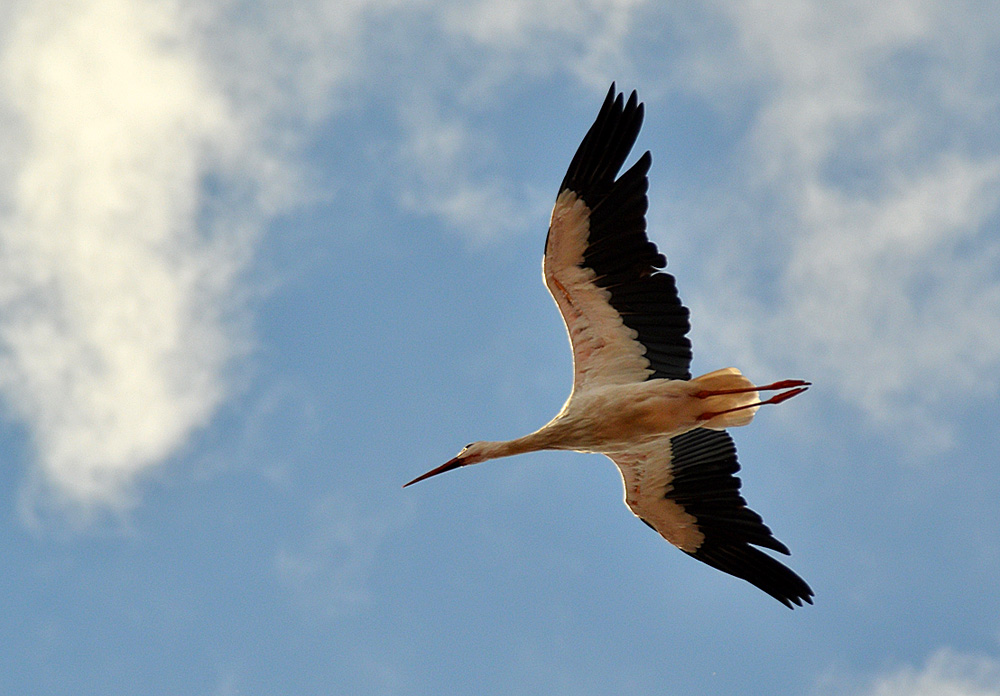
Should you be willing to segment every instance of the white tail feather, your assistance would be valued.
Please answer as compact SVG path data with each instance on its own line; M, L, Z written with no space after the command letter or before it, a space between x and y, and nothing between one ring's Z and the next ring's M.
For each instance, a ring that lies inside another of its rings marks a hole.
M754 389L755 385L736 368L731 367L714 371L691 380L694 392L709 391L748 390L738 393L713 395L703 398L704 411L719 414L702 422L701 427L718 430L750 424L759 407L756 403L760 402L759 393Z

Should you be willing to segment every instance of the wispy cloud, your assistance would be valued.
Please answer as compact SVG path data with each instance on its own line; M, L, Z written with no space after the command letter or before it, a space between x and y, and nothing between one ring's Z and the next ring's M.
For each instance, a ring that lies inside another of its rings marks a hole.
M320 499L310 508L308 522L309 534L278 550L275 559L275 571L279 579L305 609L311 613L318 611L327 616L335 616L358 611L371 602L370 577L374 570L382 542L391 529L402 522L406 513L397 510L391 514L361 510L358 502L335 492Z
M995 231L1000 200L1000 144L990 136L984 114L997 112L990 46L1000 46L1000 28L971 5L944 6L936 3L817 3L791 0L769 5L726 5L719 10L738 38L731 71L716 76L730 88L733 74L745 78L762 100L752 122L745 161L732 181L738 196L759 198L758 218L727 221L743 236L717 255L714 290L705 298L719 312L712 339L771 370L808 368L812 378L836 386L842 397L879 422L909 433L909 422L934 432L939 446L948 443L947 422L930 430L933 414L959 390L984 399L1000 389L1000 279L996 271L1000 250ZM739 326L721 320L743 315Z
M567 74L584 83L599 88L606 88L607 76L621 71L629 65L628 38L644 8L648 6L647 0L559 0L540 5L529 0L477 0L477 2L442 3L441 25L450 37L470 41L488 54L478 67L478 72L508 80L515 74Z
M479 0L475 2L441 2L425 7L426 15L414 15L415 24L433 38L440 51L430 56L412 35L402 41L398 50L416 69L404 69L406 85L400 87L398 106L401 136L398 154L401 204L412 211L433 216L476 243L502 238L526 229L526 221L546 216L551 204L551 185L545 187L544 197L500 173L512 162L505 162L502 138L489 115L506 107L495 98L517 79L565 79L590 86L597 94L607 88L608 79L627 67L629 60L626 37L635 27L645 0L563 0L542 5L525 1Z
M403 137L398 160L403 175L399 197L400 204L416 214L433 216L475 243L487 242L524 230L531 215L542 213L549 204L548 199L543 203L529 193L520 192L515 184L489 174L489 162L498 167L501 149L490 143L488 134L476 132L458 116L449 119L440 114L441 106L424 99L408 102L403 109Z
M949 445L953 419L941 416L958 389L973 399L988 399L1000 389L1000 242L993 233L1000 218L1000 145L992 129L1000 106L993 58L1000 43L1000 25L981 3L839 2L717 3L702 12L655 9L645 2L568 1L530 12L523 3L482 2L434 7L444 46L470 45L460 87L451 86L448 99L434 99L443 90L433 77L418 81L424 102L406 105L401 158L403 204L483 240L520 228L550 202L534 199L528 212L520 186L498 174L503 152L475 120L481 110L455 94L467 90L481 97L516 79L552 80L560 74L592 88L646 60L643 40L642 22L665 20L679 40L663 58L665 87L698 94L720 111L749 119L721 190L675 206L699 219L674 223L682 233L715 239L706 262L709 282L688 297L699 303L700 330L719 350L757 372L801 372L831 388L874 423L909 441L915 427L937 448ZM699 42L696 37L722 35L728 40Z
M679 40L664 59L674 67L662 69L668 87L698 94L721 111L750 119L729 177L715 196L676 206L699 219L675 223L685 234L716 239L705 267L709 278L701 293L685 293L699 304L700 330L721 352L765 373L793 369L831 387L874 422L907 438L914 426L933 434L937 447L949 444L949 420L939 415L957 389L982 400L1000 390L1000 281L995 270L1000 248L995 233L1000 205L1000 144L991 131L999 106L993 56L1000 45L1000 26L982 4L818 2L785 0L778 3L717 3L708 11L663 10ZM643 62L642 23L662 14L641 2L566 2L538 12L486 0L460 6L441 5L440 22L448 39L468 42L480 51L467 79L481 87L525 77L544 80L565 71L566 55L577 55L570 77L586 85L606 84L607 74ZM401 199L414 210L436 215L453 227L479 229L479 237L497 236L496 221L481 218L486 201L506 220L519 220L523 204L515 185L468 163L491 158L489 133L479 132L459 104L445 119L437 105L411 113L403 159L407 172L419 172ZM691 37L721 35L729 40L700 42ZM709 199L736 203L704 210ZM585 56L602 56L592 71Z
M1000 662L988 656L962 654L949 649L941 649L930 657L922 667L905 666L879 675L863 686L846 686L840 676L827 676L814 692L819 696L850 694L856 696L1000 696Z

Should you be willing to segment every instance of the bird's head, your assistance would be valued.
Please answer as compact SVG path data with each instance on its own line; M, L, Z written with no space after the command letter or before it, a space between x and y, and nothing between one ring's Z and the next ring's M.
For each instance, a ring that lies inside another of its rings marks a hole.
M424 474L405 484L404 488L415 483L431 477L451 470L459 467L481 462L491 458L489 448L492 443L484 442L475 442L466 446L453 458L444 464Z

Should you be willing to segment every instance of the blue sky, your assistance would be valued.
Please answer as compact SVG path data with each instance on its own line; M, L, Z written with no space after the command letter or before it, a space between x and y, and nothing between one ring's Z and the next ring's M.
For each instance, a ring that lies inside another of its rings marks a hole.
M3 692L50 694L806 694L812 696L1000 696L1000 471L996 459L1000 381L1000 22L987 2L660 3L651 0L270 2L10 2L0 9L0 436L3 455ZM735 365L759 382L788 377L811 379L811 391L736 431L746 498L793 553L789 563L816 591L816 605L790 612L754 588L684 557L628 513L615 467L602 457L547 452L484 464L403 490L400 484L453 456L469 440L514 438L541 425L559 409L571 384L566 336L539 274L548 211L569 160L613 80L646 102L646 122L634 155L652 150L649 226L692 312L695 373Z

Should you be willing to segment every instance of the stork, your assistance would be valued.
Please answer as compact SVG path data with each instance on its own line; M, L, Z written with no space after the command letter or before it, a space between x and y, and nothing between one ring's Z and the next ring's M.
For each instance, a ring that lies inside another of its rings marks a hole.
M751 583L790 608L812 602L813 591L797 574L756 546L786 554L790 553L740 495L736 449L726 428L749 424L760 405L780 403L808 389L808 381L784 380L757 386L731 366L692 379L689 312L679 299L674 277L662 271L667 261L646 235L647 188L651 156L647 150L622 176L617 176L637 139L644 113L634 90L626 103L613 82L599 113L571 161L553 209L543 257L543 279L564 320L572 348L574 380L570 395L559 413L539 430L514 440L473 442L444 464L410 481L406 486L447 471L496 458L547 449L606 454L622 474L626 504L637 517L682 551L717 569ZM762 401L759 392L775 392Z

